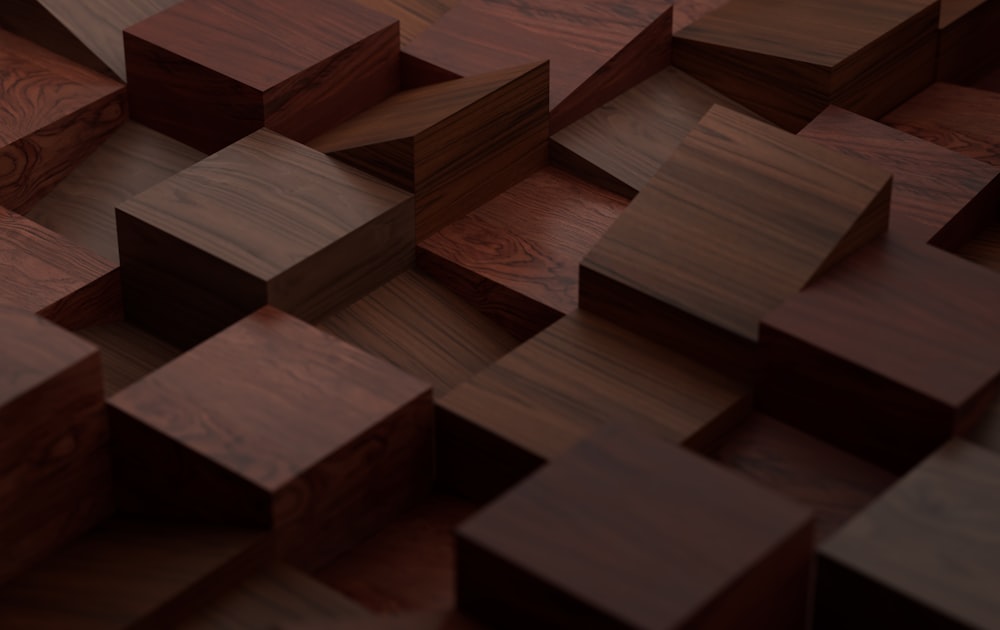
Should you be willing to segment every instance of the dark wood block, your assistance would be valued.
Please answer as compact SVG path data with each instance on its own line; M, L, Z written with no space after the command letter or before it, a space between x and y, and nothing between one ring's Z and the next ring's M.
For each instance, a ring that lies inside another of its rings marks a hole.
M121 319L121 284L117 267L79 247L36 223L0 207L0 303L42 316L66 328L74 329Z
M268 130L261 130L118 206L117 221L126 317L177 346L191 346L263 305L271 304L305 318L316 318L332 308L355 300L408 266L413 259L414 237L412 196L373 177Z
M579 264L626 207L627 200L557 168L545 167L418 244L417 255L418 266L492 317L519 338L526 339L577 307Z
M546 162L548 141L548 66L543 63L440 83L400 92L347 122L330 129L309 142L309 146L376 175L415 194L416 230L418 239L428 236L510 186Z
M710 110L584 260L580 271L580 306L725 370L745 375L753 372L759 323L762 317L888 227L891 175L856 158L848 157L717 105Z
M0 98L1 125L0 136L0 205L23 214L99 145L126 117L124 85L62 58L40 46L0 29L0 67L4 68Z
M732 0L676 34L674 45L674 65L785 128L796 132L831 103L869 117L880 117L930 83L934 77L940 3L936 0L901 0L873 3L866 0L774 2L767 0Z
M109 397L174 359L181 354L181 350L124 321L118 321L79 329L76 333L97 346L100 350L105 395Z
M108 448L108 428L101 385L99 356L94 346L59 327L21 310L0 305L0 441L0 565L0 583L11 579L106 517L111 511L111 464Z
M121 509L131 512L267 527L278 530L282 554L305 566L321 565L380 527L427 492L432 472L431 429L433 413L429 387L395 368L272 307L265 307L109 399L114 433L113 453L121 482Z
M997 64L976 76L972 83L972 87L984 90L1000 93L1000 63Z
M1000 486L1000 455L962 440L954 440L930 456L822 546L817 597L817 628L883 628L887 627L954 628L995 628L1000 617L1000 603L996 596L1000 572L1000 513L996 499Z
M954 251L992 222L1000 210L1000 170L994 167L831 105L798 134L849 156L865 159L893 174L893 184L889 229L894 233Z
M488 497L504 489L544 462L557 458L598 428L607 425L642 427L653 436L702 450L712 447L718 438L751 410L751 389L595 315L575 311L542 332L439 400L439 476L451 487L472 498Z
M339 620L335 626L320 626L296 627L296 630L319 630L323 628L339 630L485 630L488 626L482 625L466 615L453 611L445 612L428 612L410 613L395 615L370 615L358 616L348 619Z
M551 128L557 131L665 66L669 61L671 6L658 0L639 0L630 3L627 11L611 0L600 0L584 4L570 0L532 0L526 2L479 0L464 0L415 38L403 51L404 83L422 85L456 77L477 75L518 65L546 60L550 61L550 88Z
M706 15L719 8L731 0L675 0L673 4L673 32L678 33L688 26L696 22Z
M63 57L102 74L113 76L112 72L98 56L77 38L75 34L37 0L7 0L4 4L4 9L0 14L0 28L16 35L32 41Z
M967 82L976 78L981 72L1000 62L1000 49L996 41L996 33L1000 31L1000 4L993 0L941 0L941 12L939 22L939 41L936 78L940 81Z
M207 153L216 151L263 126L303 142L339 121L343 121L392 94L399 86L399 22L348 0L246 0L236 6L227 0L185 0L125 30L124 39L131 117Z
M694 454L650 438L645 432L606 432L589 439L463 523L457 531L458 608L497 627L636 628L805 628L812 546L812 520L807 511Z
M358 3L399 20L400 24L400 41L404 46L410 42L418 35L439 19L451 8L458 4L460 0L356 0Z
M985 415L968 434L968 439L978 444L994 451L1000 454L1000 399L997 399L992 405Z
M957 254L969 260L1000 273L1000 216L996 216L993 222L984 228L971 239L956 250Z

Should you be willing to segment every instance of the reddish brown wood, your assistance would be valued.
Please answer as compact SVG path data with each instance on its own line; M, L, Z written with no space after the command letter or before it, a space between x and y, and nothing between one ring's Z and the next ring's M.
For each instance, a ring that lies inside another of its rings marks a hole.
M939 39L937 69L937 81L967 82L976 78L981 72L1000 62L1000 49L997 45L996 35L1000 30L1000 4L991 0L941 0L941 11L939 23Z
M460 2L460 0L356 0L361 4L384 14L397 18L400 23L400 39L402 45L406 45L440 18L450 9Z

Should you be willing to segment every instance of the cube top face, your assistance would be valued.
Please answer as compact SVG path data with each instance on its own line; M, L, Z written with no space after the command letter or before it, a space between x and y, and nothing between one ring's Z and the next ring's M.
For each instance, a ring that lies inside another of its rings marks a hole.
M270 131L260 130L120 205L120 210L256 277L268 281L355 230L410 199L411 195L353 168Z
M954 440L930 456L851 521L820 548L822 555L884 586L962 623L962 627L993 628L1000 617L1000 601L997 597L997 585L1000 579L1000 455L963 440Z
M396 20L348 0L186 0L131 27L124 32L262 92L274 87L316 64L348 48L364 38L397 24Z

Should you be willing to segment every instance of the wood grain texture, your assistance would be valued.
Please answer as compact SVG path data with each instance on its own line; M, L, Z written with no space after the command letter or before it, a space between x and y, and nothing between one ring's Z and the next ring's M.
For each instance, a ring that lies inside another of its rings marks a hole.
M928 628L994 628L1000 615L1000 604L995 596L1000 560L1000 516L995 499L1000 488L1000 455L962 440L954 440L931 455L821 547L822 560L818 593L818 616L821 628L840 627L874 628L897 623Z
M76 331L78 335L96 345L100 350L105 395L109 397L161 367L181 354L181 350L164 342L134 326L122 321L108 323L92 326Z
M580 274L580 305L585 308L734 373L751 372L760 318L888 227L891 175L858 159L844 156L743 115L715 105L583 261Z
M858 0L830 3L823 0L807 0L793 3L758 0L732 0L677 33L673 47L674 65L785 128L796 132L830 103L869 117L879 117L930 83L934 76L939 4L938 0L894 0L876 3Z
M559 457L592 432L605 425L638 427L668 441L705 450L751 410L751 389L596 316L576 311L549 327L438 401L439 475L448 486L474 498L488 497L510 486L539 465Z
M525 2L486 0L464 0L414 39L403 51L404 83L422 86L448 77L469 76L549 59L551 124L553 131L558 130L664 67L669 61L671 6L662 0L640 0L625 7L609 0L581 3L564 0L532 0Z
M0 29L0 67L5 68L0 78L0 203L10 209L22 213L54 186L99 145L117 127L125 121L125 92L122 84L62 58L42 47Z
M709 13L721 7L731 0L675 0L673 7L673 32L678 33L688 26L696 22Z
M1000 94L946 83L935 83L884 117L882 122L903 131L1000 168Z
M414 38L443 16L446 12L458 4L461 0L356 0L358 3L399 20L400 24L400 43L404 46L411 42Z
M936 77L938 81L968 82L987 69L1000 62L1000 53L996 45L995 37L1000 27L1000 5L991 0L941 0L941 14L939 24L939 40Z
M439 280L521 339L526 339L577 307L579 263L627 206L626 200L557 168L545 167L418 244L417 255L418 267Z
M548 64L542 63L471 77L457 79L397 93L354 118L310 140L310 146L415 193L416 231L418 240L430 235L523 178L546 161L548 134Z
M268 130L261 130L122 204L116 212L126 316L171 343L187 348L267 303L303 317L315 319L336 306L352 302L410 265L413 258L414 241L412 196L373 177Z
M404 272L353 304L333 312L316 323L318 327L346 340L372 354L387 360L410 374L433 384L436 395L440 396L467 380L517 346L517 340L500 327L439 283L417 272L411 270Z
M144 523L115 520L105 524L63 549L0 590L0 624L7 628L73 628L83 630L106 630L132 628L172 628L191 608L204 603L239 581L244 573L260 566L269 559L269 547L265 536L244 530Z
M111 70L61 22L36 0L5 0L4 9L0 14L0 27L4 30L34 42L65 58L103 74L114 76Z
M643 432L607 431L585 442L463 523L457 531L459 609L499 627L676 628L804 627L813 526L807 511L696 455L650 438Z
M282 554L309 568L324 564L413 503L428 491L432 471L430 386L367 354L272 307L265 307L109 399L115 436L113 450L122 483L121 509L134 512L276 528Z
M893 183L889 229L894 233L954 251L994 221L1000 209L1000 170L994 167L831 105L798 134L802 136L849 156L861 158L893 174Z
M185 0L125 30L124 40L131 114L135 119L205 152L216 151L263 126L303 142L338 122L345 120L392 94L399 86L399 22L348 0L243 0Z

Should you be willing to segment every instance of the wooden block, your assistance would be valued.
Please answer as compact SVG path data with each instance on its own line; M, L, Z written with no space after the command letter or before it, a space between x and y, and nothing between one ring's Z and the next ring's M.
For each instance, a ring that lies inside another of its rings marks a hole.
M42 316L66 328L72 329L121 319L121 285L117 267L79 247L36 223L0 207L0 303Z
M442 17L451 8L458 4L459 0L356 0L358 3L399 20L400 24L400 41L404 46L410 42L419 34Z
M970 432L967 436L969 440L1000 454L1000 399L997 399L992 405L985 415Z
M995 217L994 221L982 230L962 246L956 250L957 254L967 259L994 271L1000 272L1000 217Z
M74 64L31 42L0 30L0 67L4 67L4 75L0 81L0 111L2 115L0 132L0 204L22 214L99 145L126 118L124 86L87 68Z
M607 431L583 443L463 523L457 531L458 608L490 623L491 627L690 628L803 628L805 623L812 549L812 522L807 511L694 454L639 433Z
M910 237L919 242L927 242L949 250L955 250L993 221L1000 206L1000 170L994 167L831 105L798 134L849 156L865 159L893 174L893 185L889 229L895 234Z
M698 21L706 15L722 6L731 0L675 0L673 6L673 32L678 33L688 26Z
M78 335L93 343L100 349L105 393L109 397L171 361L181 354L181 350L160 340L123 320L89 327L76 331Z
M351 302L408 266L413 259L413 196L269 130L261 130L118 206L117 224L126 316L171 343L184 347L191 346L266 303L303 317L316 318L335 306Z
M113 454L120 473L123 511L276 528L283 555L307 567L320 566L381 526L427 492L432 472L431 429L433 413L429 387L395 368L272 307L265 307L109 399L115 436Z
M626 200L557 168L545 167L418 244L417 255L418 266L492 317L518 338L526 339L577 307L579 263L627 206Z
M642 427L652 435L697 449L709 449L726 430L751 411L751 389L597 316L578 311L567 316L439 400L439 477L451 487L472 498L490 497L519 480L543 462L557 458L596 429L607 424Z
M105 75L113 76L112 71L56 17L49 12L38 0L5 0L3 11L0 11L0 29L32 41L67 59Z
M1000 386L1000 331L994 324L996 304L1000 304L1000 275L938 249L890 237L884 242L871 245L771 313L761 323L761 343L768 378L757 399L765 411L891 469L904 470L954 434L969 430Z
M550 60L550 87L551 129L557 131L665 66L669 61L671 7L661 0L638 0L630 3L627 11L621 9L620 3L609 0L600 0L583 4L569 0L540 0L518 1L464 0L415 38L403 51L404 82L413 85L423 85L449 78L477 75L527 63Z
M469 617L454 611L446 612L428 612L410 613L395 615L365 615L337 621L335 625L298 627L294 630L485 630L486 626L480 624Z
M934 453L822 546L817 597L817 628L881 628L888 627L953 628L995 628L1000 615L996 586L1000 577L1000 511L995 500L1000 488L1000 455L962 440L954 440Z
M991 92L944 83L935 83L884 117L882 122L903 131L1000 168L1000 94Z
M941 10L939 22L939 41L936 76L938 81L966 82L975 78L980 72L1000 62L1000 49L996 44L996 34L1000 28L1000 4L993 0L941 0Z
M732 0L675 35L674 65L790 131L797 131L831 103L868 117L880 117L930 83L934 78L939 4L938 0L897 0L875 3L866 0L774 2L767 0Z
M124 43L129 86L130 112L134 119L203 151L212 153L264 126L298 141L306 141L331 125L347 119L393 93L399 87L399 22L347 0L247 0L236 6L226 0L183 0L170 8L125 30Z
M762 317L882 231L888 224L891 175L858 159L848 157L716 105L705 116L580 265L580 306L720 368L745 376L753 374L759 323Z
M9 580L106 517L111 511L111 463L107 447L108 429L101 386L99 358L96 347L54 325L21 310L0 306L0 429L4 438L0 442L0 539L0 583ZM0 621L0 627L17 627L5 624Z
M980 89L1000 93L1000 62L977 76L971 86Z
M113 521L98 528L50 557L0 590L0 625L6 628L85 628L89 630L106 630L132 628L171 628L193 608L205 603L239 581L247 571L257 568L269 560L270 551L266 536L244 530Z
M395 185L415 193L416 229L418 239L428 236L515 183L546 161L548 134L548 66L543 63L435 84L398 93L356 117L323 133L309 142L309 146L376 175Z

